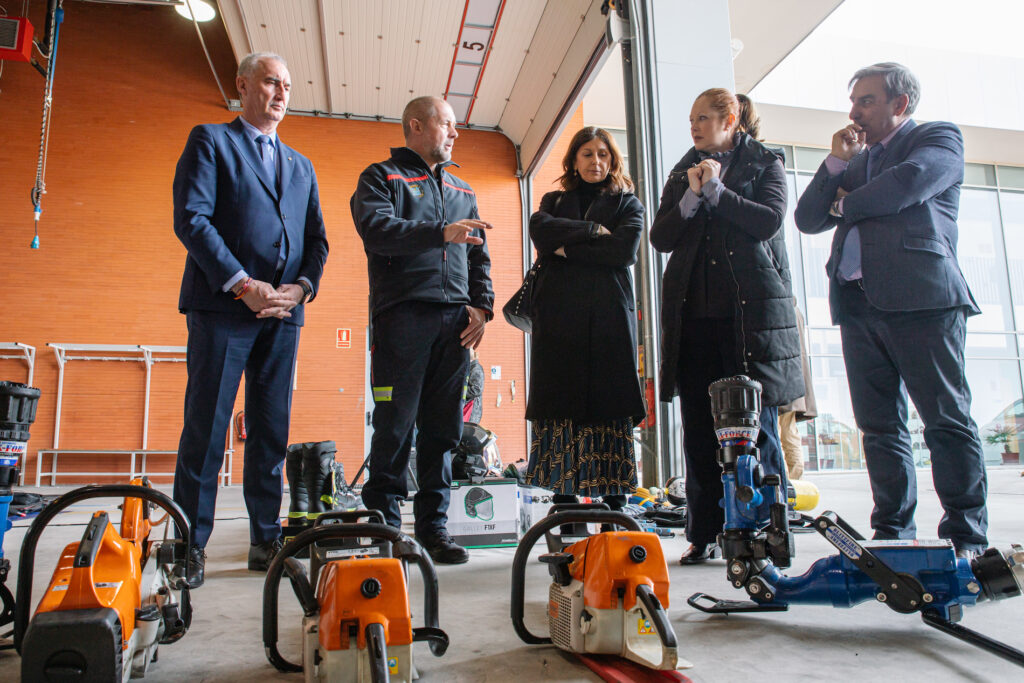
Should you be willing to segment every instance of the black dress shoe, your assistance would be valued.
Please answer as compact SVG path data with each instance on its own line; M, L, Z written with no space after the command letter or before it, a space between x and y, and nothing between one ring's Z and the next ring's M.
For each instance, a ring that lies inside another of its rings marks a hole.
M467 563L469 556L467 550L456 543L445 528L427 535L421 536L417 535L416 539L427 552L435 563L442 564L458 564Z
M279 537L268 541L250 545L248 557L248 569L251 571L260 571L265 572L269 567L271 562L283 546L282 542Z
M680 557L679 564L684 565L700 564L718 556L718 548L717 544L691 544L688 550Z
M188 555L188 559L184 567L179 566L177 570L177 574L185 576L185 581L189 588L194 589L200 587L204 582L205 563L206 555L204 548L196 546L191 546Z

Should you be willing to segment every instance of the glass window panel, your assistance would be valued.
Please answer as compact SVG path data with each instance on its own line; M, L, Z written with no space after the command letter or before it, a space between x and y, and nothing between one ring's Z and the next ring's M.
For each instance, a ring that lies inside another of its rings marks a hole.
M966 357L971 358L1008 359L1017 359L1016 335L1012 334L969 332L966 337Z
M811 358L812 373L818 416L804 424L806 455L805 471L816 471L844 469L860 469L864 467L862 444L860 434L856 427L846 379L845 367L841 358L831 357Z
M1009 269L1010 284L1015 308L1016 325L1018 330L1024 329L1024 194L1020 193L1002 191L1000 195L1004 233Z
M784 235L792 282L792 289L801 310L805 310L803 264L801 249L801 237L795 223L794 215L797 199L795 174L787 173L788 198L787 203L787 210L784 225Z
M997 166L1000 187L1009 188L1015 188L1024 189L1024 167L1010 166L1001 166Z
M842 348L840 332L838 326L830 326L828 327L808 327L808 353L812 356L841 356L842 352Z
M820 165L829 154L830 150L824 149L801 147L795 147L795 154L796 168L800 170L815 172Z
M794 158L794 148L789 145L773 145L769 143L769 146L773 147L777 147L783 151L785 157L784 164L786 169L795 169Z
M990 330L1001 331L1012 329L1009 293L1002 242L998 198L996 191L976 189L962 189L959 216L959 260L967 281L983 314L968 318L968 328L972 331Z
M804 300L806 304L805 316L808 326L831 326L831 318L828 300L828 280L825 270L825 264L829 257L833 231L829 231L815 235L800 234L800 242L803 259L804 287ZM810 175L797 175L797 195L801 195L812 179Z
M987 465L1002 464L1003 452L1020 454L1021 441L1024 437L1024 402L1022 398L1019 365L1016 361L1001 361L968 359L966 366L967 377L972 393L971 414L978 426Z
M996 182L995 169L993 165L985 164L968 163L965 165L964 184L968 185L995 186Z

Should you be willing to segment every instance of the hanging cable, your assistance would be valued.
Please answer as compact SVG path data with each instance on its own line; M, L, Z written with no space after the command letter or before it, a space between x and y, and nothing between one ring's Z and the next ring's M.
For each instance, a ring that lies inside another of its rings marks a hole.
M30 245L31 249L38 249L40 244L38 232L38 226L42 210L41 203L42 195L46 193L45 184L45 178L52 104L52 92L56 60L59 31L63 18L62 0L57 0L56 6L50 18L50 41L48 47L48 64L44 94L39 153L37 164L36 182L31 192L31 200L33 205L35 233Z

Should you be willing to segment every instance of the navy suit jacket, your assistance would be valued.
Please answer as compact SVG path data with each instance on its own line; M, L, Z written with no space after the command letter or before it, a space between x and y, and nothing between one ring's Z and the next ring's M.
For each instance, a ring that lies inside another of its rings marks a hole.
M853 225L857 225L860 233L864 292L869 302L878 309L888 311L914 311L966 306L973 315L979 312L957 261L959 195L964 171L963 141L959 128L948 122L931 122L918 125L911 119L898 131L881 154L874 177L867 181L867 150L852 158L845 172L831 177L824 162L799 200L794 214L799 231L815 235L837 226L826 268L830 283L830 301L833 323L840 323L837 270L846 236ZM843 202L843 217L838 219L827 212L839 187L849 192Z
M276 273L281 241L287 233L287 252L281 284L296 283L300 275L310 279L315 297L328 251L316 177L310 160L278 140L280 191L263 168L256 144L248 137L239 118L227 124L207 124L194 127L178 162L173 184L174 230L188 251L179 300L180 311L205 310L256 316L245 304L221 288L239 269L259 280L272 282ZM303 305L293 308L288 323L303 325Z

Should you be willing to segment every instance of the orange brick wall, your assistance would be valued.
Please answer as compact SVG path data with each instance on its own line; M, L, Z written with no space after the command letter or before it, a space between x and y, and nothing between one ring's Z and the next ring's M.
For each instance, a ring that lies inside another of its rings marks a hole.
M235 115L226 111L191 25L168 9L65 2L66 20L61 32L40 250L28 249L33 232L29 193L34 180L44 79L26 63L5 62L0 86L0 239L6 264L2 341L19 341L38 347L34 385L43 391L29 449L27 483L34 483L35 451L52 445L58 367L47 342L123 344L185 345L185 318L175 309L186 252L172 231L171 183L177 159L193 124L230 121ZM403 144L399 125L289 116L278 129L284 141L311 158L317 172L331 249L318 299L308 308L298 358L298 388L294 395L290 442L334 439L349 477L364 457L365 354L368 296L365 255L351 221L348 204L358 173L370 163L386 158L388 147ZM66 367L60 447L126 449L142 446L143 363L74 362ZM475 187L482 217L496 225L489 237L498 309L521 282L521 217L513 146L504 135L463 130L454 150L460 176ZM488 328L480 353L483 366L501 365L501 381L485 381L483 423L498 434L502 454L509 460L525 453L522 334L502 321L500 313ZM175 450L180 432L185 371L183 363L160 363L153 369L149 448ZM229 97L233 97L234 60L223 28L215 23L203 31ZM126 462L94 456L75 467L102 470L127 468ZM0 359L0 379L24 381L24 364ZM352 348L336 349L336 328L352 329ZM45 3L31 3L32 22L40 28ZM509 400L509 380L520 390L514 403ZM242 458L235 457L234 477L240 483ZM174 468L169 460L150 467Z

